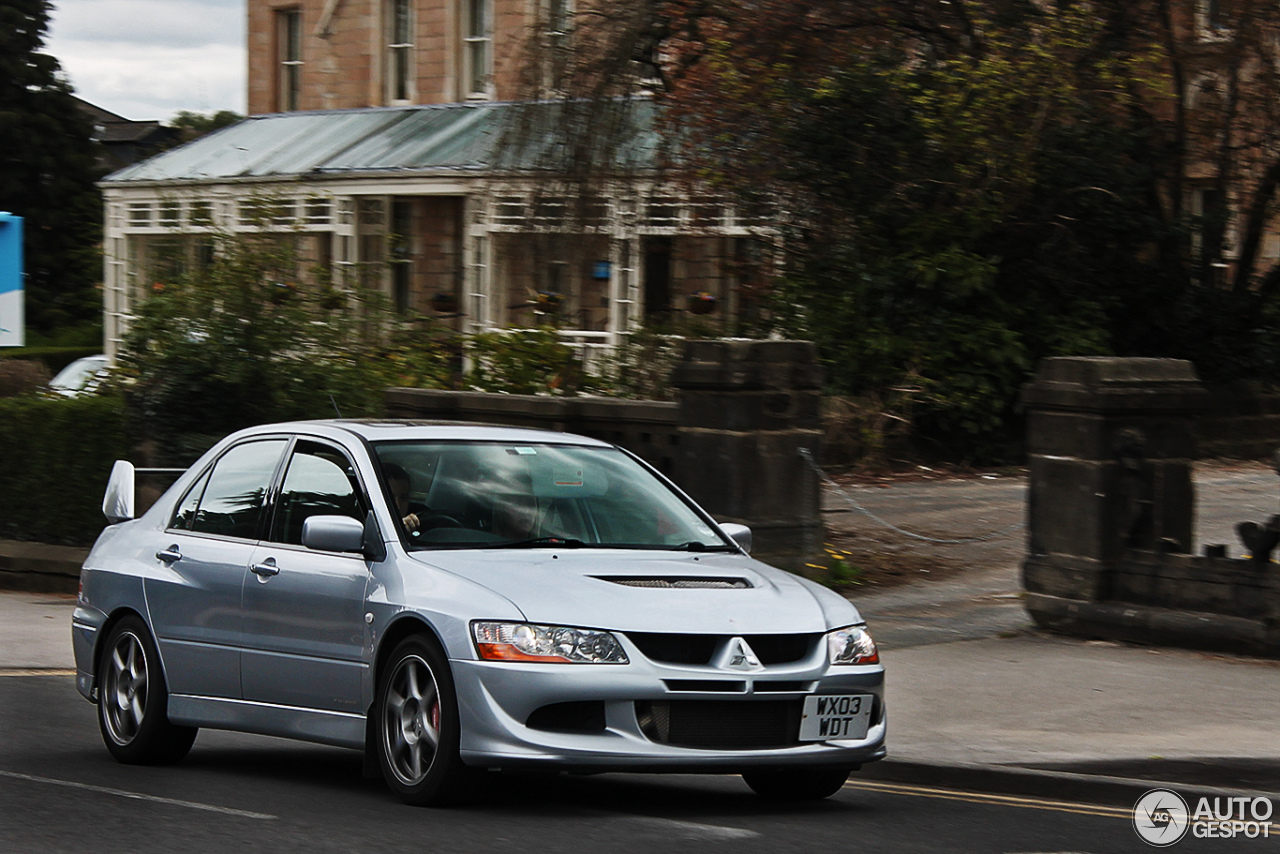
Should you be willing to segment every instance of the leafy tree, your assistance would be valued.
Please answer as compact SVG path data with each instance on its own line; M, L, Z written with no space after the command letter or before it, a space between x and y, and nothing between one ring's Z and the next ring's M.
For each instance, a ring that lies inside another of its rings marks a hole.
M95 286L100 280L101 196L94 183L99 176L89 120L80 111L54 57L41 52L51 7L49 0L10 0L0 5L0 208L25 217L26 320L32 331L46 333L59 326L91 319L101 312Z
M550 63L546 39L534 39L529 66L569 102L612 104L620 94L647 92L663 105L670 174L718 190L748 209L773 209L771 230L787 252L766 326L819 341L833 390L901 402L923 436L954 454L1008 456L1017 434L1014 406L1018 390L1040 357L1075 354L1165 355L1195 358L1207 377L1269 376L1277 369L1275 290L1280 290L1280 265L1260 250L1280 200L1280 13L1262 3L1196 4L1162 0L928 0L655 0L584 13L569 56ZM568 122L564 152L577 151L591 136ZM609 163L598 155L577 162Z
M426 334L395 333L395 316L378 294L359 286L347 291L332 288L303 268L288 234L223 237L217 241L211 262L185 275L159 280L140 308L121 353L119 382L129 395L133 415L165 461L185 464L223 434L254 424L302 418L353 417L380 415L384 388L391 385L445 385L453 360L449 344Z
M183 110L179 112L170 120L169 126L181 130L181 142L189 142L199 137L241 121L245 116L226 109L207 114Z

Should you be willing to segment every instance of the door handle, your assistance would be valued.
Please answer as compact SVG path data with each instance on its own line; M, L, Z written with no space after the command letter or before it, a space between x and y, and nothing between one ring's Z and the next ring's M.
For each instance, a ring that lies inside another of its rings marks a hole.
M250 565L250 571L259 577L264 579L278 574L280 570L276 563L275 559L270 557L265 559L262 563L255 563Z
M171 564L182 559L178 544L172 544L167 549L155 553L155 557L167 564Z

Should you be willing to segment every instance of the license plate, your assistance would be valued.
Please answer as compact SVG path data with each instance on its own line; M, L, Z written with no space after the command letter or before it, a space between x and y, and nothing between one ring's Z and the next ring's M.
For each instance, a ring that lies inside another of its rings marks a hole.
M864 739L868 730L873 700L873 695L812 695L805 698L799 733L799 741L815 741L841 739Z

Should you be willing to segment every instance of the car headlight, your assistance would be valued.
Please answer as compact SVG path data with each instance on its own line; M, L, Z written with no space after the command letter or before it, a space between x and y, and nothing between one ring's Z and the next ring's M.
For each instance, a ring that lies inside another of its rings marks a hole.
M605 631L568 627L499 622L477 622L472 624L474 638L479 656L486 660L556 663L594 663L627 664L628 659L621 645L611 633Z
M829 660L832 665L876 664L880 661L876 644L867 630L860 626L851 626L832 631L827 634Z

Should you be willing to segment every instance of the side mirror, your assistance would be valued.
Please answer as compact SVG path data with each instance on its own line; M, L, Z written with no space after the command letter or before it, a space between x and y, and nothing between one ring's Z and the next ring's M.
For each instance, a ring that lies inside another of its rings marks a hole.
M721 530L733 540L740 547L746 552L750 554L753 544L753 535L751 529L747 526L741 524L725 522L720 524Z
M365 528L363 523L347 516L335 515L318 515L307 518L303 523L302 542L305 547L316 550L343 552L363 552Z
M123 460L116 460L109 476L102 506L103 512L110 525L135 518L135 469L131 462Z
M367 513L363 528L363 535L362 550L366 559L375 563L385 561L388 555L387 549L372 509Z

